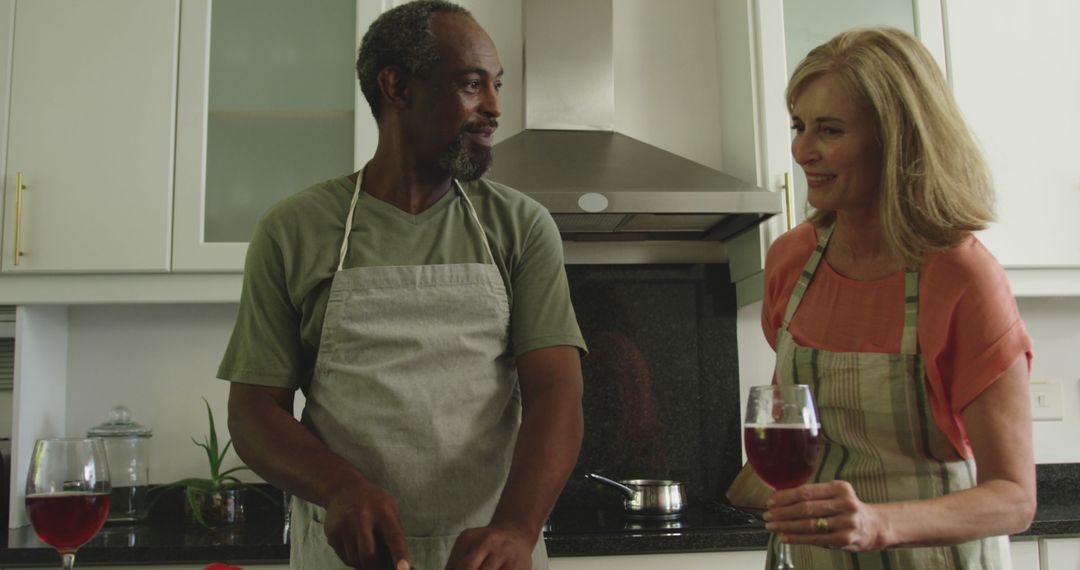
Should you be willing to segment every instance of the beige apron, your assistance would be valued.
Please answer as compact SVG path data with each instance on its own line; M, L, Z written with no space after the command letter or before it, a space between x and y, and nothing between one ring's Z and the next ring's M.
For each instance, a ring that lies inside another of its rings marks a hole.
M506 291L486 237L467 195L455 180L454 186L471 220L465 230L483 243L489 263L343 268L354 213L360 190L361 172L350 206L337 269L329 294L319 350L302 420L331 450L345 458L398 501L414 570L442 570L461 530L489 524L507 475L520 421L520 399L515 364L508 350L510 319ZM313 570L346 568L329 545L323 529L324 508L293 498L290 568ZM533 569L547 570L546 555L542 538L533 553Z
M832 352L798 346L787 329L820 263L834 227L824 230L792 293L777 340L777 382L810 385L816 401L823 434L823 453L813 483L842 479L849 482L862 502L871 503L929 499L975 486L975 463L960 456L934 421L928 400L924 362L917 350L918 268L908 268L905 277L905 316L901 353ZM836 549L793 544L794 565L800 570L819 569L1009 569L1008 538L997 536L949 547L896 548L859 553L849 553ZM770 541L768 568L774 567L777 542L774 537Z

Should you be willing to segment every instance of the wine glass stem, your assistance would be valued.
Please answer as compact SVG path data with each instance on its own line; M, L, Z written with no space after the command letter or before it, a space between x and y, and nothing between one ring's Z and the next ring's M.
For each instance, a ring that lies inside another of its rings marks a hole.
M795 568L789 544L785 542L780 544L779 554L776 569L779 570L795 570Z
M75 557L75 553L71 552L66 553L61 553L62 561L62 570L72 570L74 566Z

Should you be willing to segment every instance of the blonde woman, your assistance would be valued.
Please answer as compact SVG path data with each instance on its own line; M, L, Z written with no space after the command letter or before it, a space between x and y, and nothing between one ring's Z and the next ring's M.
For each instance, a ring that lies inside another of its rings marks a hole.
M817 471L807 485L773 493L764 517L776 540L792 543L796 568L1008 568L1008 535L1028 528L1036 508L1028 387L1032 348L1002 268L973 234L993 219L992 190L986 168L935 61L914 37L897 29L878 28L847 31L811 51L795 71L786 92L794 131L791 153L806 175L812 216L776 241L767 255L762 321L766 337L777 353L776 382L810 384L818 403L824 443Z

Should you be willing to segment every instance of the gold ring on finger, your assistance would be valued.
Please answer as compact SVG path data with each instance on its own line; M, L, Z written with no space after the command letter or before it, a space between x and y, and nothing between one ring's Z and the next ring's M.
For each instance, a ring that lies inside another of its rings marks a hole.
M830 532L830 529L828 521L826 517L818 517L815 521L815 529L816 533L821 534L825 534Z

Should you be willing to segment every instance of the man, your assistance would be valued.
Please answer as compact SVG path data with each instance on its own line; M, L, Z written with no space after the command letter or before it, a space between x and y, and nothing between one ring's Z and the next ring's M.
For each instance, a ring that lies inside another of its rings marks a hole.
M249 249L238 321L218 375L230 381L229 426L238 454L263 478L293 494L291 566L295 568L434 569L546 569L541 529L576 460L582 433L580 359L584 346L570 303L558 233L549 215L537 203L508 188L479 178L490 164L502 71L493 41L462 7L439 1L419 0L396 7L377 19L362 41L356 68L379 128L376 154L361 172L321 183L277 204L261 221ZM292 418L293 396L299 388L307 398L300 423Z

